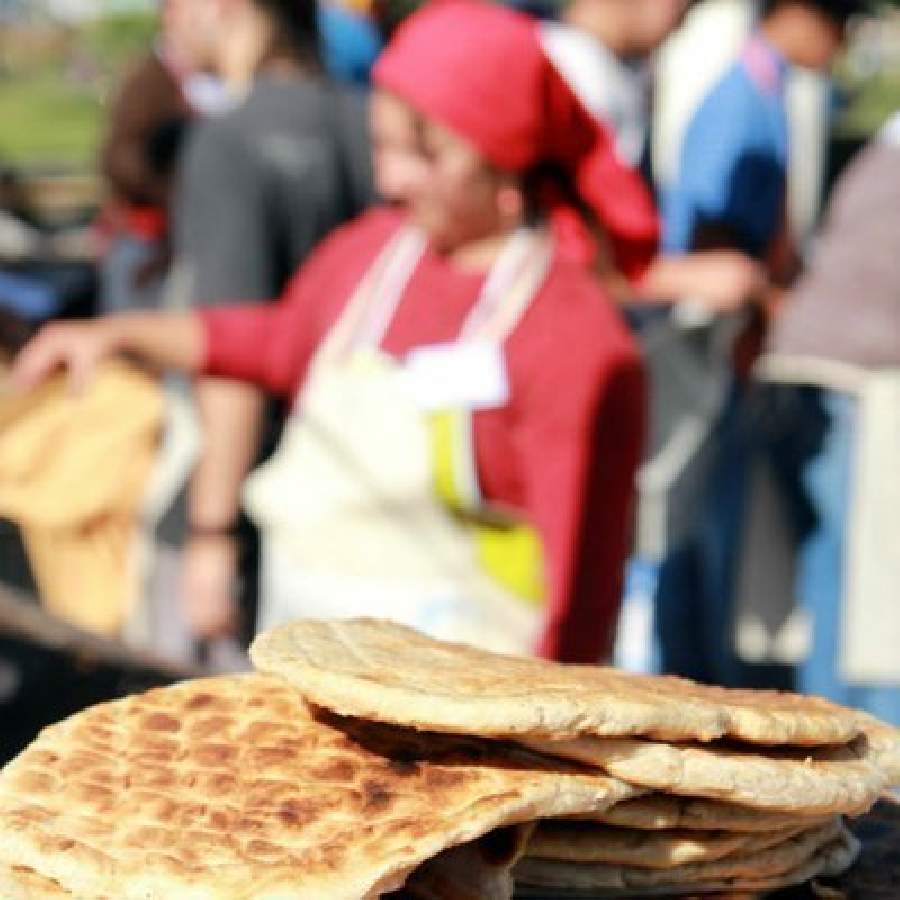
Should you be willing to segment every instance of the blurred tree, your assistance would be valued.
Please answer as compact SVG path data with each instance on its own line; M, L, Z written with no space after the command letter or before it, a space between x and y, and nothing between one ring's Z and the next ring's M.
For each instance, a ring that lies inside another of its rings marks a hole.
M153 14L137 12L121 12L84 22L77 26L15 21L0 29L0 136L0 155L16 165L88 168L92 166L102 127L104 103L127 65L151 46L156 28L156 20Z

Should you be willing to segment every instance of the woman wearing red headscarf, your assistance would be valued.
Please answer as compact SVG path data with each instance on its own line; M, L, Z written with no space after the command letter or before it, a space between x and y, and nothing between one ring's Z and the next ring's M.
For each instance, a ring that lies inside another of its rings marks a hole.
M257 383L294 400L294 412L275 458L250 478L244 500L265 533L262 627L300 616L374 615L394 618L441 637L571 661L594 662L609 651L617 612L633 485L643 429L643 381L637 353L614 308L585 267L571 257L585 254L587 230L546 175L550 170L567 175L571 197L597 217L619 269L638 277L655 250L656 225L652 204L635 178L617 164L608 140L545 59L532 21L508 10L470 0L439 0L406 21L376 67L376 166L384 191L403 203L373 211L325 241L275 306L219 309L186 316L130 315L87 325L54 326L37 337L16 362L15 378L26 387L63 363L80 383L107 354L128 350L162 366ZM404 163L379 150L380 116L388 109L408 115L411 129ZM208 522L193 526L216 533L232 523ZM207 630L224 625L224 613Z

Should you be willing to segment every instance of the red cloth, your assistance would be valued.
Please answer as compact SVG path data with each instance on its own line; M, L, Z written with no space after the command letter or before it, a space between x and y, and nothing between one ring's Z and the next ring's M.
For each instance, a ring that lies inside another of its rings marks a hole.
M511 172L524 172L542 162L560 165L608 234L619 269L630 278L639 279L655 255L660 231L654 201L639 173L618 159L610 132L588 112L545 55L535 21L519 13L481 0L434 0L404 22L377 62L372 74L376 84L402 97L423 115L438 120L468 140L492 163ZM574 235L569 218L559 233L564 250L583 260L587 233L583 227Z
M644 382L638 354L615 308L583 268L557 258L545 285L504 347L512 398L506 407L474 414L474 435L478 476L485 498L520 511L540 532L545 550L548 604L546 626L539 650L545 656L571 662L594 662L610 648L621 592L621 576L628 543L629 515L644 426ZM398 214L378 209L332 235L311 258L276 305L208 309L201 313L206 335L205 374L247 380L292 397L301 386L314 349L329 330L368 267L400 221ZM414 347L454 340L479 293L484 276L459 270L447 258L428 252L413 277L383 343L383 350L399 357Z
M146 206L129 206L110 203L100 213L94 224L101 237L112 237L123 232L147 241L158 241L164 238L168 230L167 213L161 208Z

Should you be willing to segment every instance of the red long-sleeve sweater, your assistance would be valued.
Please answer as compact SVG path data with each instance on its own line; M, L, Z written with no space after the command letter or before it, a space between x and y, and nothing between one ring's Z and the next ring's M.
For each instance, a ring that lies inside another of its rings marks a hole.
M511 397L506 407L474 413L476 468L485 499L518 510L538 531L543 541L547 598L546 621L538 653L567 662L595 662L610 649L620 599L623 564L627 550L631 503L644 426L644 381L638 353L615 308L585 269L556 259L541 290L504 347ZM315 252L276 304L203 310L206 341L204 374L250 381L291 398L301 389L310 359L381 248L402 222L398 213L377 209L335 233ZM381 349L398 357L415 347L454 340L480 291L484 275L459 269L437 253L427 252L408 286Z

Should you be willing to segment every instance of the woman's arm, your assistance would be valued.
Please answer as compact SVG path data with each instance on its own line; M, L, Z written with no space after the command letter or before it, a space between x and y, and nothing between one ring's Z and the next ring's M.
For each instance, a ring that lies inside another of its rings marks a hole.
M728 250L709 250L677 255L658 256L639 281L614 291L617 301L628 303L670 303L688 300L697 302L714 312L726 312L739 309L749 302L762 296L767 286L764 267L741 252Z
M239 624L241 612L235 588L239 571L239 539L235 529L240 513L241 487L258 457L265 408L264 393L254 386L239 382L203 378L195 384L194 395L204 437L203 450L190 482L188 492L188 528L181 582L187 620L194 634L206 638L214 638L234 633Z
M99 364L116 354L129 354L156 368L193 374L201 367L205 356L205 332L199 317L189 314L127 313L85 322L60 322L45 326L18 354L11 373L12 385L23 390L34 388L58 370L67 371L73 391L80 392L90 383Z

